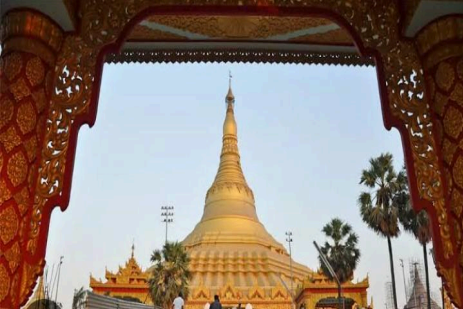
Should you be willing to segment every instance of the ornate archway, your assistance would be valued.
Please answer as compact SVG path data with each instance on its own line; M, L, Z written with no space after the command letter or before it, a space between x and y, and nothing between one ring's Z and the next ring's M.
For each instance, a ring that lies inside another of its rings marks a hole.
M26 302L43 267L51 212L57 205L64 211L69 201L75 152L79 128L83 124L93 125L95 121L103 63L107 54L114 61L119 61L117 53L135 25L151 15L192 16L322 16L335 22L349 33L360 54L373 59L376 65L385 126L398 128L402 138L413 203L415 210L427 209L432 219L433 235L439 274L444 278L449 294L458 306L463 306L463 250L462 246L463 198L463 151L461 146L463 125L463 21L462 15L450 15L429 21L415 36L405 38L403 25L409 23L416 8L400 1L278 0L78 0L63 1L77 27L77 31L64 31L60 25L41 12L25 8L8 10L2 20L2 53L0 95L0 232L0 306L14 308ZM365 63L372 61L349 55L287 51L281 42L276 42L274 51L266 45L257 50L248 44L259 40L251 34L243 45L240 40L231 48L215 48L209 41L201 51L189 49L192 40L178 40L186 45L150 54L150 60L191 61L256 61L314 63Z

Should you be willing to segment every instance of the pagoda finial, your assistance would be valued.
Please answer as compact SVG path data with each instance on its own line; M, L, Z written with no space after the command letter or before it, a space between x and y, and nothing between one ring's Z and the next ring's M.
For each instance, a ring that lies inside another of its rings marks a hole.
M235 99L232 90L231 85L232 75L230 70L229 73L229 89L226 98L227 108L233 108L233 106Z
M134 249L135 251L134 238L132 244L131 250L132 248L131 257L134 258Z

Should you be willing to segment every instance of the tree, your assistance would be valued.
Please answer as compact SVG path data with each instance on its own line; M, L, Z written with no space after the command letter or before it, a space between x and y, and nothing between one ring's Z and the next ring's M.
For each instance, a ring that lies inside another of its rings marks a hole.
M189 270L189 257L180 243L176 242L174 243L168 242L164 245L162 250L156 250L152 253L151 260L154 264L152 268L152 276L149 280L149 286L150 294L154 304L167 309L171 307L173 301L181 291L185 298L188 294L188 283L191 277L191 274Z
M388 244L390 264L394 303L395 309L397 309L397 299L391 238L396 237L400 234L399 221L399 213L408 203L408 190L406 174L403 169L398 173L394 170L393 163L393 156L389 153L385 153L376 158L371 158L369 168L362 171L360 183L366 186L370 190L361 193L358 199L358 203L360 207L360 213L363 221L375 232L379 235L386 238Z
M334 218L324 226L322 230L327 238L331 238L332 244L326 241L322 248L320 249L331 265L338 278L341 283L345 282L352 278L354 271L358 264L360 257L360 251L357 247L358 241L358 236L353 231L350 225L337 218ZM320 255L319 257L321 268L324 274L331 279L333 279L327 268L322 261Z
M412 207L410 203L407 203L408 207L402 210L399 216L399 218L404 228L404 230L412 234L418 241L422 245L424 258L426 280L427 296L427 305L428 309L431 309L431 299L430 292L429 275L427 253L427 244L432 240L432 234L430 222L428 214L424 210L417 213L415 211Z
M79 309L84 307L85 301L86 292L82 286L79 290L75 290L74 293L72 307L72 309Z

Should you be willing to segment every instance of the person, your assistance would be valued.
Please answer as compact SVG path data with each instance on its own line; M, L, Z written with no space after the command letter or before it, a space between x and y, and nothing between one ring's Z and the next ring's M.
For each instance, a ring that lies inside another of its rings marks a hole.
M214 295L214 302L210 305L210 309L222 309L222 306L220 302L219 297L218 295Z
M184 301L182 297L182 293L181 292L177 295L179 296L174 299L172 306L173 309L184 309Z

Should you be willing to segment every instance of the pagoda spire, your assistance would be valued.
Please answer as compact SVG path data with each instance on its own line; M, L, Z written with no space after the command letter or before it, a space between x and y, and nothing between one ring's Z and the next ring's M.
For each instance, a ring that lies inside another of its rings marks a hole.
M234 114L234 106L235 98L232 91L231 82L232 77L230 72L229 79L229 88L225 100L227 107L223 128L222 149L220 159L219 168L213 184L212 184L211 189L220 184L228 183L228 185L233 184L246 187L246 189L250 190L246 182L240 163L240 156L238 146L237 125Z

